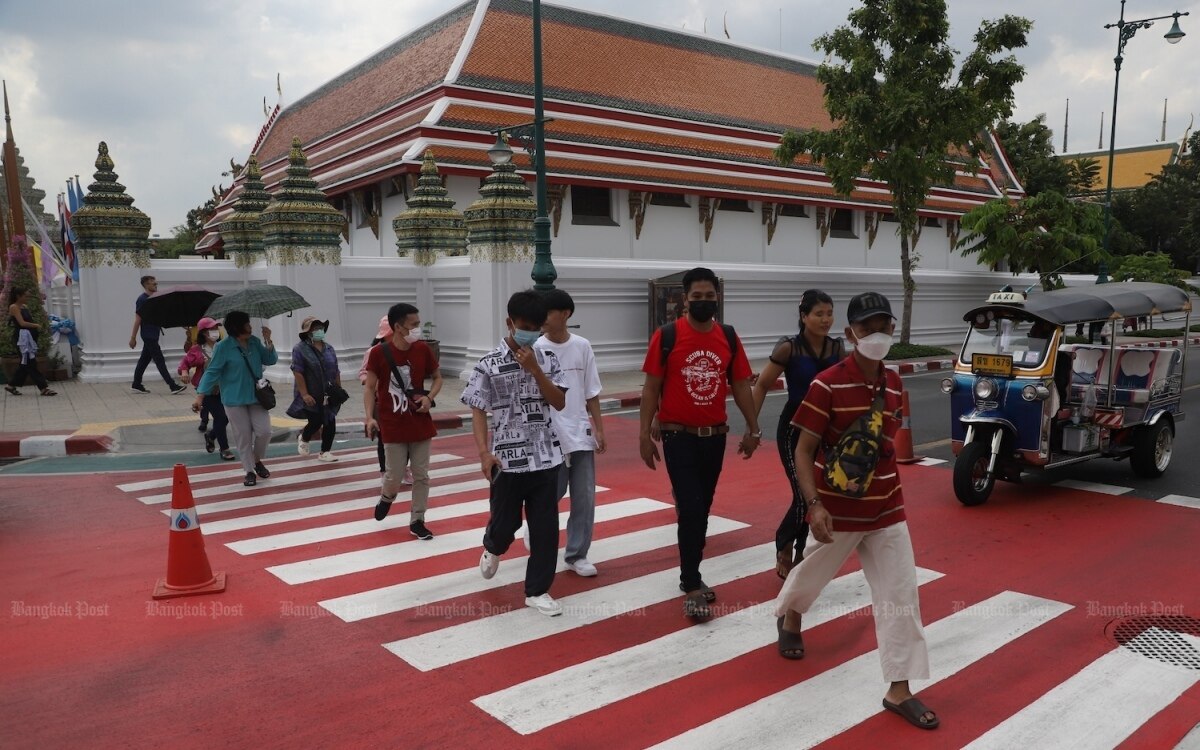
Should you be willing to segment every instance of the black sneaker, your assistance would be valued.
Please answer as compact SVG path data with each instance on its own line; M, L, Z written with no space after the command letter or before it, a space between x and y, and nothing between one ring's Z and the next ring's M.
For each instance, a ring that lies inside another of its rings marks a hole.
M216 446L216 442L215 437L210 433L205 433L204 436L206 451L209 453L214 453Z
M389 513L395 497L394 495L389 499L382 495L375 508L374 513L375 520L382 521Z
M410 533L419 539L424 540L432 540L434 535L428 529L422 521L416 521L410 524Z
M244 480L243 485L248 487L255 486L257 482L256 476L254 472L247 472Z
M208 431L208 422L201 422L198 427L197 430L203 433Z
M144 385L140 384L133 384L131 387L131 393L146 395L152 393Z
M171 387L170 391L172 395L175 395L183 393L187 391L187 386L178 383L174 383Z
M255 463L254 471L260 478L265 479L270 477L270 472L261 461Z

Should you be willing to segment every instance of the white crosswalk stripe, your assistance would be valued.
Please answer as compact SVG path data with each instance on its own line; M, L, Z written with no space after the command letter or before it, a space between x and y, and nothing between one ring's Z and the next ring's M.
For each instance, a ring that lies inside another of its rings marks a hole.
M1200 681L1200 672L1171 666L1121 648L1116 648L1090 664L968 745L965 750L1005 750L1023 747L1054 747L1111 748L1120 745L1148 720ZM1131 647L1138 641L1150 641L1173 637L1180 638L1200 652L1200 638L1183 634L1169 633L1153 626L1132 640Z
M189 471L189 482L193 485L219 480L240 479L245 475L240 468L219 470L199 470ZM283 474L313 467L316 463L316 456L310 456L279 459L271 459L269 467L273 474ZM155 479L117 485L117 489L127 493L141 492L147 490L172 487L173 483L173 476L169 475ZM359 461L377 455L375 449L337 454L341 464L354 461Z
M1157 502L1191 508L1200 509L1200 497L1196 497L1174 494L1169 494L1159 499Z
M872 651L843 663L834 668L660 744L655 748L715 748L748 747L756 750L809 748L828 740L882 711L883 684L880 679L879 651ZM925 627L930 654L931 681L913 681L913 693L947 678L1004 647L1012 641L1072 609L1070 605L1014 592L1004 592Z
M483 580L476 567L423 578L320 602L321 606L348 623L473 594L523 581L527 555L514 558L503 557L499 570L491 580ZM587 557L592 563L603 563L675 545L677 540L675 527L669 524L615 536L604 536L593 541ZM748 524L714 516L709 519L708 537L748 528ZM567 567L560 560L557 570L562 573Z
M522 734L529 734L740 656L772 643L777 638L773 602L767 602L715 619L703 627L691 627L558 671L474 700L475 704ZM871 597L862 571L834 579L801 622L805 630L867 606ZM918 568L918 585L940 578L940 573ZM879 683L877 673L870 684Z
M481 547L482 529L473 529L438 536L429 541L410 541L269 567L268 571L288 584L300 584L418 560L438 555ZM670 508L667 504L647 498L637 498L598 506L595 512L595 519L597 523ZM559 515L560 528L570 515L565 511Z
M1133 491L1132 488L1117 486L1106 484L1070 479L1065 479L1054 483L1058 486L1103 494L1116 495L1123 495Z

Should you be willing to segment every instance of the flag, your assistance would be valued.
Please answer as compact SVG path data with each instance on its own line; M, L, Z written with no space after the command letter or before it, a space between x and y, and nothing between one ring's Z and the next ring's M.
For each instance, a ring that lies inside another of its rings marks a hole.
M74 181L68 179L68 193L67 197L68 207L67 219L69 224L73 214L79 211L84 205L84 199L80 184L79 177L75 176ZM78 257L73 253L71 275L77 283L80 279ZM77 236L72 227L67 231L73 248L78 244Z
M71 221L71 212L67 205L67 201L64 195L60 193L58 197L58 205L60 229L60 239L67 269L66 280L67 285L78 279L78 263L76 258Z

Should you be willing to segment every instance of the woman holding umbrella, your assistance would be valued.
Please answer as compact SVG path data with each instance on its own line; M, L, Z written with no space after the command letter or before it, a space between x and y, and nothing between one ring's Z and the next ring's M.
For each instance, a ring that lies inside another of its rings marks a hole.
M198 386L206 369L211 361L220 336L217 322L208 316L198 322L196 329L196 343L190 348L178 367L177 372L182 375L191 370L193 374L190 379L193 386ZM212 429L203 431L207 453L212 453L218 443L221 449L220 455L223 460L234 460L235 456L230 449L226 429L228 422L227 416L219 396L219 386L214 386L215 392L206 396L201 396L202 402L201 414L203 418L206 411L212 419Z
M302 321L299 334L300 341L292 350L291 367L295 375L294 398L287 411L289 416L308 420L298 439L298 453L303 456L310 454L310 441L318 430L322 431L321 450L317 460L324 462L335 462L339 459L331 453L336 429L336 416L341 404L340 399L330 397L341 390L340 372L334 348L325 342L329 321L321 321L314 317L308 317Z
M264 368L278 362L269 327L262 326L262 341L252 335L250 317L246 312L232 311L226 315L224 323L227 336L214 347L212 356L196 388L197 396L192 407L195 412L200 411L204 396L216 393L219 386L220 399L233 430L238 453L245 473L244 486L255 486L257 477L265 479L271 475L263 463L270 438L270 413L260 405L255 394L255 384L263 376Z

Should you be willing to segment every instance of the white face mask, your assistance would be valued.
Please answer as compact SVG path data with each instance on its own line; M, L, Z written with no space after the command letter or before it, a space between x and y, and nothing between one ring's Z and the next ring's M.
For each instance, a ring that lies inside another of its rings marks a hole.
M209 330L205 332L206 339L211 342L217 341L219 336L218 332L214 330Z
M410 344L415 342L421 339L421 334L419 330L414 329L404 336L404 340Z
M867 359L874 361L883 361L893 344L893 338L892 334L881 332L871 334L860 339L856 342L855 351Z

